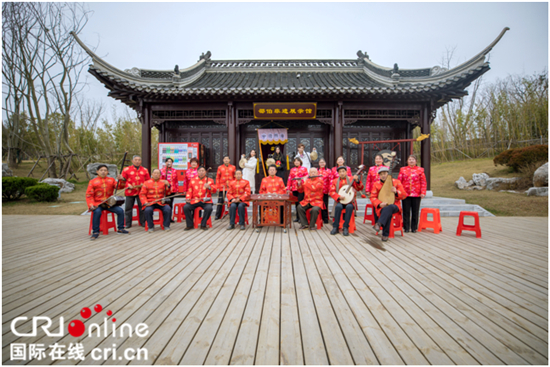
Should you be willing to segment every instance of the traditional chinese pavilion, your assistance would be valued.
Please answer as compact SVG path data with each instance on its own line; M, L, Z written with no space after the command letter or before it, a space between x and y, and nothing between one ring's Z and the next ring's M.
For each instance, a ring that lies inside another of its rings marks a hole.
M140 114L142 122L142 157L144 167L151 168L151 128L159 129L159 142L200 142L205 146L206 164L215 170L227 153L235 164L242 154L258 148L258 128L288 128L288 142L283 149L286 154L296 151L297 144L303 143L309 152L313 146L333 167L337 156L344 155L347 165L355 168L361 161L361 148L348 140L368 141L412 138L412 130L419 125L423 134L428 134L437 109L453 99L465 96L469 85L490 69L486 56L509 28L505 28L489 46L466 62L449 70L437 66L420 69L400 69L396 63L393 68L380 66L374 63L366 53L358 50L356 59L328 60L212 60L210 51L202 55L197 63L185 69L163 70L132 69L122 70L112 66L97 56L75 36L80 44L93 59L88 71L109 89L109 95L131 107ZM407 146L386 143L368 145L363 152L364 163L372 166L375 153L381 149L395 149L405 163L409 151ZM421 142L420 164L425 168L429 189L430 185L430 138ZM306 108L294 108L292 102L312 106L316 110L306 114ZM268 109L280 111L275 115L267 115ZM257 180L264 176L261 169Z

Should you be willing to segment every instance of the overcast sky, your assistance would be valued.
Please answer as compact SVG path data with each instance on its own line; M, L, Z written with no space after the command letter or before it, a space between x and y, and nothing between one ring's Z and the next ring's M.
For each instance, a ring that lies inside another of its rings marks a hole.
M492 42L505 27L511 28L490 54L490 71L483 76L486 83L513 74L528 75L548 69L548 3L246 3L88 3L89 7L94 13L80 37L88 46L97 47L96 53L110 64L122 70L134 67L149 69L172 70L177 63L181 70L195 64L202 52L211 51L213 60L258 59L355 59L358 49L368 53L372 62L391 68L396 62L401 69L439 66L447 50L454 49L453 66L470 59ZM107 89L89 74L86 74L89 87L87 97L103 101L108 108L115 105L122 112L122 104L107 97Z

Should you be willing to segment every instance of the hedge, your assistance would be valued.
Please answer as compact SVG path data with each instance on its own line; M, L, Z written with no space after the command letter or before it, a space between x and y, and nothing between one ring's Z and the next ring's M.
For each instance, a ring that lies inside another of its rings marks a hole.
M37 184L38 180L34 178L26 177L2 177L2 198L8 200L13 200L18 199L24 194L27 187L33 186Z
M509 149L496 156L493 161L495 165L505 165L512 168L517 172L521 168L537 162L548 162L548 145L534 145L529 147Z
M25 193L30 199L41 202L49 202L56 201L58 197L58 193L60 189L58 186L52 185L45 183L40 183L36 185L26 188Z

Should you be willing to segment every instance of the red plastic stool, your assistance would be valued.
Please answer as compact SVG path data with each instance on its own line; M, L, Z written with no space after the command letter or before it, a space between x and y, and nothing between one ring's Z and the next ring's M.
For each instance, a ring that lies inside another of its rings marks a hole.
M201 219L200 214L203 210L203 209L199 207L195 209L194 216L194 227L195 229L199 227L199 223ZM211 217L209 217L207 221L207 223L208 227L212 228L212 226Z
M132 214L134 209L135 209L137 214L132 216L132 222L136 221L137 220L139 225L141 226L139 211L139 209L138 205L134 205L133 207ZM143 211L143 206L142 209Z
M393 238L395 237L394 233L397 231L401 231L401 235L404 236L403 225L402 217L400 213L396 213L394 214L393 214L390 226L389 237L389 238Z
M356 229L356 227L354 215L352 215L349 223L349 227L348 229L350 234L354 233ZM341 215L339 227L339 229L343 229L344 221L345 209L343 209Z
M367 222L366 221L366 220L370 220L372 225L376 224L375 223L375 219L374 214L375 210L373 205L371 204L367 204L365 210L364 220L363 223ZM368 208L371 208L371 214L367 214L368 210Z
M185 220L185 216L183 208L184 208L185 203L176 203L178 204L174 204L173 215L173 220L178 222L179 223Z
M163 219L163 213L161 209L154 209L153 212L153 217L154 217L154 213L157 212L159 213L159 219L155 220L156 219L153 219L153 224L156 225L160 225L161 229L164 230ZM149 230L148 229L148 225L146 220L145 222L145 231Z
M435 208L423 208L421 210L418 231L420 233L422 229L433 228L435 235L442 231L442 227L440 219L440 213L439 209ZM432 221L428 221L428 213L433 215Z
M108 235L109 228L113 228L116 233L117 229L117 223L115 219L115 213L110 212L106 210L103 210L102 213L100 221L100 229L99 229L103 234L104 235ZM92 210L91 214L89 230L89 234L90 236L92 232L93 222L93 216L94 214ZM111 221L108 221L108 214L111 214Z
M249 225L248 216L248 210L245 209L245 221L246 225ZM239 223L240 217L239 218L238 210L236 211L235 222L236 224Z
M459 222L456 235L460 237L463 230L471 231L475 231L476 235L476 238L481 238L481 232L479 220L479 215L477 212L467 211L461 211L460 214L459 218ZM465 216L470 216L474 217L475 221L475 225L468 225L464 224L464 217L467 217Z
M317 229L321 229L323 226L323 222L321 212L320 210L318 217L317 215L316 225ZM308 222L311 226L310 220L311 222L311 209L309 209L306 211L306 215Z

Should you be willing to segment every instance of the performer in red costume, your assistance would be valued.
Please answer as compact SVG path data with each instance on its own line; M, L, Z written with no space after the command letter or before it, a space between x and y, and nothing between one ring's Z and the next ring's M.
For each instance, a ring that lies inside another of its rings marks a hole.
M92 228L92 233L91 240L97 239L99 235L100 221L103 209L117 214L117 225L118 229L117 233L124 234L130 233L124 229L124 210L119 206L107 207L107 205L99 206L100 203L112 196L115 188L121 189L125 187L124 181L119 181L118 187L115 179L107 176L108 174L108 169L106 165L102 164L97 167L97 177L91 180L90 179L86 193L86 200L89 210L93 213Z
M316 220L321 210L325 208L323 200L323 193L324 183L322 179L318 177L318 170L315 168L311 168L309 172L309 176L302 184L302 180L298 180L298 190L300 193L304 193L304 199L299 202L297 210L301 225L300 229L304 229L309 228L313 230L317 229L316 226ZM311 209L310 223L308 223L306 213L307 209Z
M249 205L249 201L251 193L250 183L242 178L242 171L239 170L235 172L235 180L229 183L229 189L227 193L227 197L230 204L230 224L228 230L235 228L235 222L237 209L239 216L239 223L241 231L245 229L245 211Z
M408 233L410 229L413 233L417 232L421 199L425 197L427 186L426 179L423 168L417 166L417 161L416 156L410 155L408 158L408 166L402 167L398 176L407 194L407 198L403 199L403 219L404 231ZM411 219L411 210L412 212L412 222Z
M142 186L150 177L148 170L144 167L141 166L142 160L140 156L135 155L132 160L132 165L123 169L122 174L118 176L119 180L125 181L127 188L125 192L126 199L125 204L125 210L126 228L131 228L132 224L132 212L135 201L137 200L139 218L141 226L145 227L144 215L142 209L142 204L139 198L139 194Z
M343 236L349 236L349 223L355 209L354 204L356 198L356 194L351 202L345 205L339 202L341 199L346 198L339 195L340 188L346 185L352 185L356 192L363 190L363 186L358 176L356 175L352 177L354 182L348 177L346 167L342 166L338 168L339 177L333 181L331 186L330 195L335 201L335 214L333 226L333 230L331 231L331 235L339 234L339 227L342 210L345 210L345 214L343 228Z
M155 168L152 172L152 178L144 183L140 192L140 199L145 207L144 214L148 227L148 233L152 233L154 229L153 217L154 209L160 209L163 214L163 223L165 232L170 230L171 208L170 206L166 204L164 200L159 200L169 195L171 191L171 184L166 180L161 179L161 171ZM158 200L154 203L151 202Z
M217 191L214 181L206 176L206 169L201 166L198 170L198 176L189 182L184 209L187 227L183 230L193 230L194 212L197 207L202 207L204 211L200 229L208 230L207 223L213 209L212 204L212 194Z
M230 164L230 160L229 156L224 156L223 161L224 164L219 166L217 171L216 180L216 184L218 191L218 204L216 212L215 220L219 220L221 218L223 207L225 200L225 195L227 191L230 182L235 179L236 166Z
M303 200L303 195L298 191L298 187L297 180L292 180L295 178L302 178L308 176L308 170L302 166L302 160L299 158L295 158L293 162L295 166L290 171L287 184L287 190L291 192L294 196L298 198L298 202L296 202L296 210L297 210L299 202ZM297 214L294 222L300 222L298 215Z
M400 181L396 179L392 179L389 175L389 168L384 166L379 169L380 182L374 184L371 194L371 201L374 206L379 218L374 227L375 231L379 232L381 225L383 228L382 237L382 241L387 241L389 234L392 217L395 213L401 212L401 202L407 195ZM378 199L378 195L386 179L391 179L393 184L392 191L395 195L395 203L388 205L389 204Z

